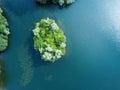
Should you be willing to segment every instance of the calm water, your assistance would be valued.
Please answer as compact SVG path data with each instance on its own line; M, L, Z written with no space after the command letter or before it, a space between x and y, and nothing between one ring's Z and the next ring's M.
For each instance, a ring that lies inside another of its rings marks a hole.
M76 0L76 2L69 7L62 9L55 5L49 5L40 7L36 5L35 0L3 0L1 5L6 13L8 18L9 24L11 30L10 41L9 49L5 52L0 55L5 60L6 66L7 71L9 76L9 82L5 90L120 90L120 0ZM67 54L60 60L54 63L50 63L44 62L40 59L39 53L33 49L33 41L32 36L33 38L32 29L34 28L34 24L42 18L46 18L47 17L54 18L59 25L64 31L67 37Z

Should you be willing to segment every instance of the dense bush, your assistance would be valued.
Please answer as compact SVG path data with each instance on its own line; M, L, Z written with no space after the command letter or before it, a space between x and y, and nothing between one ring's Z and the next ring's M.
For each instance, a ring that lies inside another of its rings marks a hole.
M8 24L6 19L2 14L3 12L1 8L0 9L0 51L3 51L7 48L8 44L8 36L10 33L8 28Z
M51 2L57 4L59 4L61 6L65 6L70 4L74 2L76 0L37 0L37 2L39 2L41 4L46 4L47 2Z
M60 57L61 59L61 56L65 55L66 49L66 38L63 31L60 29L53 19L46 18L48 19L42 19L40 22L36 23L35 29L33 30L34 36L34 48L37 50L41 53L42 59L46 60L44 61L49 61L54 62L54 61L59 59Z

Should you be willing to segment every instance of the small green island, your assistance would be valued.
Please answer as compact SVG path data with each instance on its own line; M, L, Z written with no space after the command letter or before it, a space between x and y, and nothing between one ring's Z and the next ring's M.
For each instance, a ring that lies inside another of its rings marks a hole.
M8 46L8 36L10 33L8 27L8 23L6 19L3 15L3 12L1 8L0 9L0 52L4 51L4 49L5 51Z
M59 4L58 5L63 7L71 4L76 1L74 0L36 0L38 4L39 3L42 4L48 4L46 3L51 2L55 4Z
M64 34L63 30L60 29L56 23L55 20L47 18L48 19L41 19L41 21L36 23L35 29L33 30L34 38L33 37L34 41L34 46L35 50L39 51L43 60L46 61L54 62L59 59L64 55L65 55L66 51L66 36Z

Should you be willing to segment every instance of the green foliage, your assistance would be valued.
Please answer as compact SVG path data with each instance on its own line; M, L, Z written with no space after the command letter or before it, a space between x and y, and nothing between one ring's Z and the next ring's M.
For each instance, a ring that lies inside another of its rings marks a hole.
M47 2L51 2L57 4L59 4L61 6L66 6L76 1L74 0L37 0L37 2L39 2L41 4L46 4Z
M6 18L2 15L3 12L1 8L0 9L0 51L3 51L7 48L8 44L8 36L10 33L8 27L7 29L8 25Z
M34 48L37 50L41 53L42 59L46 60L44 61L49 61L54 62L54 61L59 59L60 57L61 59L61 56L65 55L66 47L66 35L65 37L64 33L58 26L53 19L52 19L46 18L48 19L42 19L40 22L36 23L35 29L33 30L34 36Z

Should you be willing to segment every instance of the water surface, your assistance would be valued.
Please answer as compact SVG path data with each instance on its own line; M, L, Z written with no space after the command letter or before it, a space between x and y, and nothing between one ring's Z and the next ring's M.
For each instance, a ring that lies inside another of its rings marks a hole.
M36 5L35 0L3 0L1 5L4 10L7 14L8 22L9 20L9 25L11 30L10 41L9 49L5 52L0 55L5 59L6 66L9 76L9 82L5 90L120 90L120 44L120 0L76 0L76 2L70 6L66 8L60 8L56 5L49 5L40 7ZM34 27L35 23L41 19L48 17L55 19L59 25L64 31L67 37L67 54L60 60L54 63L50 63L44 62L40 59L39 53L34 50L33 45L33 41L32 36L33 38L32 30Z

